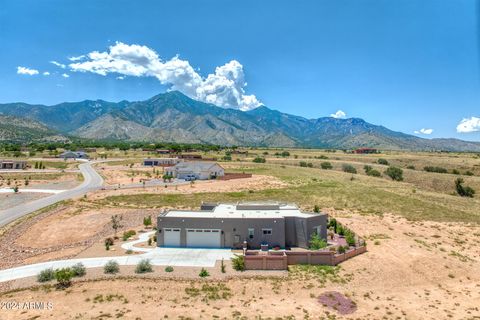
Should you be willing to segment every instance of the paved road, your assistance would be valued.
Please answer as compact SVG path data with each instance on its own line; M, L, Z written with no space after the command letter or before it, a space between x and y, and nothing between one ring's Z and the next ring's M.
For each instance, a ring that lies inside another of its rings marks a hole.
M34 264L8 269L0 270L0 282L8 281L37 275L41 271L50 268L54 269L61 268L70 267L77 263L81 262L86 268L103 267L108 261L112 260L116 261L120 265L135 265L143 259L148 259L152 265L173 266L202 267L214 267L217 260L230 260L234 255L230 249L201 249L179 248L149 248L135 247L135 244L147 241L149 237L156 231L140 234L139 239L126 243L121 246L124 249L129 249L135 251L143 252L143 254L109 257L86 258L78 259L60 260Z
M91 166L93 162L86 162L79 165L79 169L85 179L82 184L74 188L61 193L22 204L18 206L4 210L0 210L0 226L5 225L23 216L43 208L61 201L66 200L80 196L90 191L100 189L103 183L103 179ZM1 202L0 207L1 209Z

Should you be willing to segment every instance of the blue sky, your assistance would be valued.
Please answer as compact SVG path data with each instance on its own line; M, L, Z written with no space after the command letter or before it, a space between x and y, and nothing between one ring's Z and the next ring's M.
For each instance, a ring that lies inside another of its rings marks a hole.
M371 0L251 1L208 0L174 1L17 1L3 0L0 9L0 102L21 102L48 104L89 99L120 100L143 100L173 87L204 101L211 101L227 107L250 108L261 103L276 110L312 118L327 116L341 110L349 117L360 117L367 121L411 134L422 129L434 129L431 134L417 134L423 137L453 137L480 142L480 110L480 66L478 9L474 0L410 1ZM459 133L456 127L463 119L467 120ZM100 58L87 55L96 51L103 54ZM54 65L51 61L64 64L65 68ZM112 59L116 59L111 65L104 64ZM70 57L82 57L72 62Z

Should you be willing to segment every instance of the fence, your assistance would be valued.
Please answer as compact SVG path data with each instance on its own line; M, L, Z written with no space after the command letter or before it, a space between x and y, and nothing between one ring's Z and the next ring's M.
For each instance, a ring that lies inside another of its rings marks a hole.
M362 253L366 252L366 246L359 247L356 247L340 254L332 251L314 251L310 250L302 251L270 251L266 254L257 252L247 251L244 257L245 259L245 269L250 270L286 270L289 265L304 264L325 265L329 265L333 266Z

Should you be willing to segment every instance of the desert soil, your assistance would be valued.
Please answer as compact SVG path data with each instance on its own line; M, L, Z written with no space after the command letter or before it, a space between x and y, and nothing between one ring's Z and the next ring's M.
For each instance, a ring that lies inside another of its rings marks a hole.
M84 319L118 317L130 319L159 319L166 315L172 319L253 318L314 318L337 319L341 318L360 319L477 319L480 314L480 253L477 245L480 238L480 226L456 223L412 222L396 216L367 216L323 208L368 240L368 252L343 263L338 274L293 271L288 274L263 272L264 277L236 277L244 274L235 272L228 266L226 275L222 276L218 266L209 270L211 277L201 281L198 276L199 268L177 268L169 275L159 266L148 278L108 279L75 283L68 290L46 289L27 289L0 296L0 301L51 301L54 305L52 310L1 310L1 319L11 319L39 317L57 319ZM342 315L320 303L317 298L324 292L337 292L354 301L357 308L353 314ZM34 279L26 279L11 284L11 288L33 285ZM101 275L101 270L91 270L86 276L92 278ZM122 275L133 275L132 270L122 269ZM187 280L168 279L173 275Z

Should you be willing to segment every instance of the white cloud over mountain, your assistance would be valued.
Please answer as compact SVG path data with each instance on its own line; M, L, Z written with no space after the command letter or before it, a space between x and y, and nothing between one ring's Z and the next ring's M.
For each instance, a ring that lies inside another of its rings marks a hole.
M338 119L342 119L346 117L346 113L344 111L340 110L339 109L336 113L329 115L332 117Z
M39 71L35 69L27 68L29 67L18 66L17 69L17 74L28 75L35 75L39 74Z
M458 124L456 129L458 133L467 133L476 132L480 131L480 118L472 116L473 117L462 119L460 123Z
M422 129L414 131L415 134L421 134L428 135L432 134L434 130L433 129L429 129L423 128Z
M146 77L156 77L163 85L169 85L171 90L178 90L192 98L224 107L234 108L242 110L248 110L256 108L261 104L254 95L247 95L245 91L247 84L244 77L243 67L238 61L234 60L216 68L214 73L209 74L204 78L190 65L189 61L183 60L176 56L168 60L162 60L155 51L146 46L125 44L119 41L114 45L110 46L107 52L94 51L82 56L68 58L74 63L68 64L72 72L90 72L105 76L111 72L125 76Z

